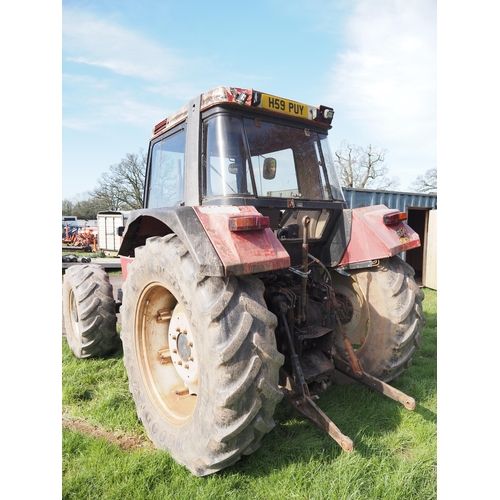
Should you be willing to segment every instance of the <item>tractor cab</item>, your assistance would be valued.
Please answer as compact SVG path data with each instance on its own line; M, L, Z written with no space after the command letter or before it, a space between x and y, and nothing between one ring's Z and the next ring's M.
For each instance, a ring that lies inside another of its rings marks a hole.
M294 249L303 237L303 216L309 217L308 238L324 242L346 205L334 164L327 137L333 116L333 109L323 106L317 108L253 90L220 87L203 95L156 126L151 143L145 192L145 208L184 206L254 206L260 214L269 218L269 225L293 257L298 252Z

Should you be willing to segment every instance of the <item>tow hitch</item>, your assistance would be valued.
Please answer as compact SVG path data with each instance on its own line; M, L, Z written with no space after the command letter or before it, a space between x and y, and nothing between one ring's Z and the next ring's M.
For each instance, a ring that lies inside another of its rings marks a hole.
M340 430L318 406L314 403L313 399L320 399L317 395L311 396L302 390L293 380L290 376L286 375L287 382L286 387L281 388L287 401L300 413L310 420L318 427L328 433L342 448L345 452L352 452L354 448L353 441L347 436L343 434Z
M416 406L415 400L401 391L378 379L370 375L363 371L361 377L359 378L353 373L350 365L346 362L338 357L334 356L334 362L337 370L351 379L366 386L372 390L390 398L404 405L409 410L414 410Z
M318 427L328 433L342 448L345 452L352 452L354 448L353 441L347 436L343 434L340 430L322 410L318 407L314 401L320 398L316 395L310 395L308 390L306 390L294 381L288 374L284 373L286 382L286 386L281 388L287 401L300 413L310 420ZM394 400L402 404L409 410L414 410L416 406L415 400L401 391L378 379L364 372L355 374L349 363L335 356L333 356L336 370L356 383L364 385L370 389Z

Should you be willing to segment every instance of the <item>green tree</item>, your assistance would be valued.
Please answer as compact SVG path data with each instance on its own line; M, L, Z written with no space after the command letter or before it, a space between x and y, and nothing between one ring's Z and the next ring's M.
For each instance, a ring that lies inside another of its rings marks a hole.
M75 216L79 219L93 220L97 218L97 214L99 211L107 209L107 204L103 203L102 200L97 199L89 192L80 194L72 200L63 199L62 204L62 215L71 215Z
M73 215L73 213L74 203L67 199L63 199L65 200L62 200L62 215Z
M97 219L97 213L102 210L108 210L107 205L100 200L90 195L87 199L83 199L77 202L74 206L72 215L76 215L78 219L79 218L89 220L93 220Z

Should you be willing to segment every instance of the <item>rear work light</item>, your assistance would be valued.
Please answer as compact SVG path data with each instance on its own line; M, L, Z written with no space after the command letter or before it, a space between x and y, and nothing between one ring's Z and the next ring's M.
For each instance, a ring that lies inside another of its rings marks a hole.
M331 108L321 105L318 107L318 111L316 116L316 120L322 123L331 124L332 120L334 116L334 110Z
M387 225L393 225L403 221L407 220L407 214L404 212L398 212L389 214L383 216L384 223Z
M229 229L233 232L255 230L264 229L270 227L270 221L268 216L256 215L242 215L240 216L235 216L229 217Z

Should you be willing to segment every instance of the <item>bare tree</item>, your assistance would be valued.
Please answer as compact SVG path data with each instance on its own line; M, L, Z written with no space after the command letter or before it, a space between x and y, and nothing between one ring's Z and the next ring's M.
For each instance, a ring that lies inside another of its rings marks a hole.
M414 182L410 185L410 189L419 192L426 193L437 192L437 168L432 168L427 170L423 176L422 175L418 176Z
M65 199L63 200L62 201L62 215L73 215L72 212L73 212L74 204L70 200L66 199Z
M98 211L109 210L130 210L142 208L142 198L144 186L147 157L141 148L139 154L127 154L118 164L110 166L110 172L104 173L98 181L98 187L92 191L78 195L74 200L62 200L62 209L63 215L75 215L79 218L88 219L96 219Z
M132 210L141 208L145 177L146 165L147 158L142 149L139 154L133 154L127 153L120 163L110 166L110 173L104 173L98 182L98 186L91 194L100 206L104 206L108 210Z
M397 177L388 177L389 168L384 164L386 151L385 149L378 150L371 145L364 148L342 141L340 149L335 152L337 168L341 183L344 187L361 188L386 189L394 189L398 188L400 182Z

